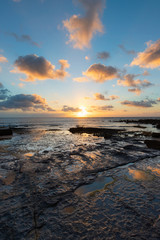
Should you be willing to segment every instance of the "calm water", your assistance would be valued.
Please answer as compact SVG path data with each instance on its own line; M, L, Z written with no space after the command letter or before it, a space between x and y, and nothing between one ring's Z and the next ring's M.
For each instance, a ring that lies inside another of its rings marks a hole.
M44 153L44 151L57 152L71 151L75 150L82 145L92 145L100 142L104 143L104 138L100 138L85 134L81 135L74 135L69 132L69 128L79 126L83 126L113 128L120 128L125 129L128 131L158 131L150 125L146 125L147 127L145 130L143 129L132 127L136 125L135 123L127 124L122 122L118 122L121 118L0 118L0 127L8 127L23 128L22 132L15 131L12 138L0 140L0 146L5 147L6 151L5 153L11 156L14 152L14 155L20 156L24 155L26 158L28 153L31 155Z

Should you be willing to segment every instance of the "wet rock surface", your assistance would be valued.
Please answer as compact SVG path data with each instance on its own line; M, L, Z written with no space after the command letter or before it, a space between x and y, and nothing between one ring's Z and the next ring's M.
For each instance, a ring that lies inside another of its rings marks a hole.
M61 139L64 137L70 147L68 150L59 147L49 150L44 150L36 153L31 151L23 155L15 153L17 145L12 149L9 145L5 144L1 146L0 165L0 183L1 187L0 202L0 239L13 239L17 240L30 239L43 239L47 240L54 239L135 239L152 239L156 240L160 239L160 150L151 149L146 146L143 135L136 136L132 133L123 132L113 135L111 139L105 141L103 136L83 135L78 135L61 132ZM48 131L48 134L53 134L53 141L60 133L56 131ZM37 136L33 139L42 149L40 140ZM43 145L46 136L44 131L43 139ZM31 145L29 149L32 150Z

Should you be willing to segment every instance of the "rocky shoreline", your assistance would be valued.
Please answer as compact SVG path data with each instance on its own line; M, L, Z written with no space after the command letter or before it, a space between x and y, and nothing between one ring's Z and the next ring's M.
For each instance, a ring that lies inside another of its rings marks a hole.
M160 205L159 207L160 195L159 187L160 181L160 151L157 149L148 148L145 142L147 140L154 141L155 137L134 132L122 131L118 129L86 128L72 128L68 133L75 143L79 139L83 140L84 134L88 134L90 139L94 138L102 141L91 142L78 144L75 148L63 152L59 150L27 155L23 157L18 157L12 153L10 159L6 159L6 149L1 147L0 166L1 170L0 175L1 192L0 203L0 239L14 239L18 240L43 239L47 240L54 239L105 239L109 240L122 239L151 239L158 240L160 237ZM49 131L48 134L61 135L63 136L63 132L57 131Z

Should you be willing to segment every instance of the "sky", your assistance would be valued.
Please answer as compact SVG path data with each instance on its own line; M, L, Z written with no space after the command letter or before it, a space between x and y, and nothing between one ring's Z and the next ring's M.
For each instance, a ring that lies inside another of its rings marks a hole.
M160 0L154 0L53 0L0 0L0 117L31 116L74 117L160 117L160 34L159 30L160 16Z

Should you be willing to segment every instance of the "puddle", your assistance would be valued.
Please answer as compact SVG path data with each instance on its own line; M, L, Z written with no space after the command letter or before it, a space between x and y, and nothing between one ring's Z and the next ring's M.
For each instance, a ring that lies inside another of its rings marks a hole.
M153 171L151 172L157 176L160 176L160 165L156 166L158 167L153 167L149 166L147 169L151 171Z
M146 171L135 169L128 168L128 173L126 173L126 175L128 179L133 181L134 180L146 181L150 181L153 180L154 177Z
M112 177L98 177L95 182L91 183L93 184L84 185L76 189L75 193L78 195L86 195L90 194L90 193L95 191L102 190L105 186L105 185L110 183L114 181Z
M31 157L35 154L32 152L27 152L29 153L25 153L24 156L27 157Z

